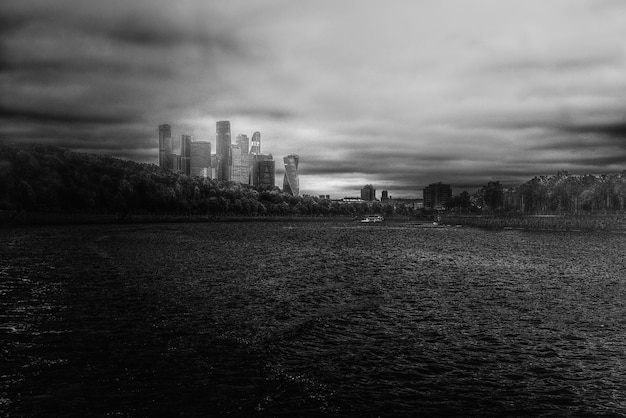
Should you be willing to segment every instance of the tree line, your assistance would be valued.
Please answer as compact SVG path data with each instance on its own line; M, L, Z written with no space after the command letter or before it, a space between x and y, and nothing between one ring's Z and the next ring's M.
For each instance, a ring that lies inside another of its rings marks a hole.
M263 216L288 215L323 216L360 216L371 212L393 214L409 214L412 209L401 205L396 208L383 206L379 203L341 203L310 196L296 197L281 191L278 187L256 188L250 185L189 176L164 170L153 164L139 163L106 156L76 152L50 145L18 145L0 144L0 210L82 212L126 214L133 213L221 215Z
M420 214L412 206L401 203L341 203L311 196L294 197L276 187L260 188L234 182L226 182L177 174L152 164L139 163L101 155L81 153L49 145L18 145L0 144L0 210L114 213L118 214L143 213L262 216L289 215L320 216L360 216L370 213L379 213L385 216ZM492 181L472 194L464 191L448 200L446 207L451 212L472 213L566 213L613 211L624 211L626 207L626 172L601 175L573 175L561 170L556 175L536 177L514 188L504 188L499 181Z
M447 208L451 211L468 212L538 214L555 213L582 213L613 212L624 211L626 207L626 170L619 173L596 175L587 174L583 175L574 175L564 171L559 171L554 175L538 176L516 187L506 188L498 181L492 181L472 195L465 192L451 198L447 203Z

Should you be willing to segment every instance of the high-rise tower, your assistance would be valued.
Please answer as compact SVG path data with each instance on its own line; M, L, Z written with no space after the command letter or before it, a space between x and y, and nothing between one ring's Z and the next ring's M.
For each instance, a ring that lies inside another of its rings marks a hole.
M211 177L211 143L207 141L193 141L190 145L190 171L191 175L200 177L209 178Z
M275 186L275 163L271 154L266 155L257 154L253 156L253 165L252 178L254 187L270 188Z
M217 180L226 181L230 181L230 172L232 163L231 152L231 140L230 121L218 121L216 124L216 143L217 169Z
M181 140L181 152L180 156L181 162L181 172L187 176L191 175L191 160L190 162L191 154L191 147L192 137L189 135L182 135Z
M172 165L170 159L171 159L172 149L171 126L167 124L159 125L159 167L171 169Z
M283 191L292 195L293 196L299 196L299 180L298 173L299 155L292 154L283 158L284 162L285 171L283 183Z
M239 145L241 152L242 156L244 154L249 154L250 142L250 140L247 135L243 134L239 134L241 135L237 135L236 142L237 145Z
M250 149L250 154L258 155L261 154L261 144L260 131L259 133L258 131L253 134L252 139L252 145Z
M252 167L253 155L248 154L246 143L238 140L238 144L231 146L231 155L232 161L230 181L246 184L251 184L250 176L252 171Z

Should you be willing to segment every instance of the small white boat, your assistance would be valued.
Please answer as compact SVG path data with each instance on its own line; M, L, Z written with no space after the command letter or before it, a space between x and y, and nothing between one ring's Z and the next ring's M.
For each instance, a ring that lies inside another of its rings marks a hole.
M378 215L368 215L361 219L361 223L373 223L380 222L384 221L384 218L382 216Z

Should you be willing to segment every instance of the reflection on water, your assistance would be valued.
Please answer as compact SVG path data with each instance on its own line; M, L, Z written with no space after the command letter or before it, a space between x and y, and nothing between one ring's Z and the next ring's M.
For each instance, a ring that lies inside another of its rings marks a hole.
M618 415L626 412L626 314L625 235L601 233L493 231L459 228L420 229L410 224L304 223L233 223L6 229L0 251L0 297L4 314L0 333L9 343L1 354L8 367L2 378L0 406L14 416L89 413L105 415L194 415L327 416L555 415Z

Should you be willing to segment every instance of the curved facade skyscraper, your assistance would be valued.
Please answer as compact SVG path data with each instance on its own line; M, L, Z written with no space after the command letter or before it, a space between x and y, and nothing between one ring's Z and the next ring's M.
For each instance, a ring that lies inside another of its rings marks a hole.
M285 171L283 183L283 191L292 195L293 196L299 196L299 182L298 171L299 155L292 154L283 158L284 161Z
M260 140L261 142L260 135L260 131L259 133L258 131L253 134L252 138L252 142L250 150L250 154L259 155L261 154L261 147Z
M231 153L231 138L230 121L218 121L216 124L216 145L217 167L217 180L225 181L229 181L232 162Z

